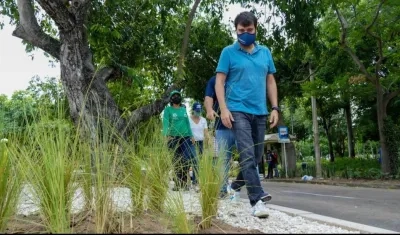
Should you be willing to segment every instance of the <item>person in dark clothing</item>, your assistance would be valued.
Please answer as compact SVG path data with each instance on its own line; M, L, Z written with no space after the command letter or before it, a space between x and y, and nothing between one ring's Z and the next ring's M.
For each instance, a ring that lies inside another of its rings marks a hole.
M182 104L181 92L175 90L170 93L170 106L165 107L163 115L163 134L167 137L168 143L168 148L174 152L174 162L176 174L175 186L173 190L176 191L180 189L188 190L187 177L191 163L197 168L196 154L194 145L195 141L194 139L186 109ZM195 175L193 175L194 180L195 182Z
M273 176L273 169L276 167L277 163L277 155L276 153L272 153L271 150L267 150L267 154L268 168L268 173L266 178L268 179L271 178L272 180Z

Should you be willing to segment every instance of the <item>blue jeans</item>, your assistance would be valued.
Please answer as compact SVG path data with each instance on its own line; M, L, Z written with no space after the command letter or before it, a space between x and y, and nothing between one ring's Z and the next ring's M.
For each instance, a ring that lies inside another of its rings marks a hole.
M173 162L175 167L176 177L177 177L176 182L179 187L186 185L187 181L187 176L189 172L190 165L193 164L193 182L196 183L195 171L196 173L198 168L196 153L195 148L191 140L191 137L173 137L173 139L169 140L168 144L168 148L174 151L174 157Z
M203 145L203 140L200 140L195 142L196 147L198 147L199 153L199 155L202 155L203 151L203 147L204 143Z
M234 146L236 145L235 138L233 131L229 129L225 129L219 130L217 128L215 138L216 138L217 148L218 149L217 156L222 156L224 157L224 161L223 165L224 169L224 182L221 189L221 192L226 193L227 191L228 182L230 165L230 161L232 157L232 151Z
M242 186L246 185L247 190L250 203L253 207L260 199L264 193L263 189L260 182L259 173L257 169L258 164L261 160L264 147L264 138L266 126L266 115L255 115L239 112L231 112L234 120L233 125L233 129L236 139L239 156L240 172L236 179L232 184L232 189L238 191Z

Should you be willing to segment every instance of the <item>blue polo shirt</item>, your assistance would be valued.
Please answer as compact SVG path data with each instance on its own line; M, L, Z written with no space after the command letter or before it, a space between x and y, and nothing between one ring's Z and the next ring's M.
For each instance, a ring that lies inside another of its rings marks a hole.
M270 51L267 47L256 44L252 52L249 53L242 49L237 41L235 43L224 48L220 56L216 72L226 74L225 94L227 106L230 111L234 111L257 115L267 115L267 84L266 79L268 74L272 74L276 72L272 56Z

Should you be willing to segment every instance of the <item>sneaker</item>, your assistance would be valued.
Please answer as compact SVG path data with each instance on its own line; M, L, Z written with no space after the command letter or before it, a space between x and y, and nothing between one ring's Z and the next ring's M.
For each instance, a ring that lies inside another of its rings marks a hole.
M221 199L225 199L228 195L229 194L225 191L221 191L219 194L219 198Z
M192 185L192 188L195 193L199 193L200 192L200 188L197 184L193 184L195 185Z
M240 201L240 191L235 191L234 194L231 195L230 200L231 202L236 203Z
M259 200L252 208L252 215L258 218L268 218L269 216L267 209L263 201Z
M265 203L271 200L272 198L272 196L268 193L264 193L263 196L261 196L260 200L264 203Z

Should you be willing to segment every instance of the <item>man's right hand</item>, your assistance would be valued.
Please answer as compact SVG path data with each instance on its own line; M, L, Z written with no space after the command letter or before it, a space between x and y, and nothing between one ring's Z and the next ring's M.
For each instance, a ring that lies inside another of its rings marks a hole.
M233 116L232 115L230 111L226 108L225 109L221 109L221 119L224 126L230 129L232 128L232 122L234 122Z
M213 121L215 120L215 117L219 117L217 113L213 110L209 111L207 111L206 118Z

